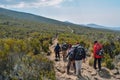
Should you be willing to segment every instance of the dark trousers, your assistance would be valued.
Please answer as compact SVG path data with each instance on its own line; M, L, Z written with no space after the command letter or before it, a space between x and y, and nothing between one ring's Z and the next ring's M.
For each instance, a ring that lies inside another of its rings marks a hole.
M98 60L98 67L100 71L101 69L101 58L94 58L94 69L97 69L96 64Z
M75 73L76 73L75 62L74 61L69 59L68 61L67 68L67 74L69 74L69 72L71 64L73 64L74 72Z
M58 57L60 60L60 53L59 52L55 52L55 56L56 60Z

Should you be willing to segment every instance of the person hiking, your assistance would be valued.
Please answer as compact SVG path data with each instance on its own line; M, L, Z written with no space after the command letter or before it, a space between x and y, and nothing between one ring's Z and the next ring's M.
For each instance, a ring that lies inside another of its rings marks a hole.
M82 60L85 64L86 53L84 48L78 43L77 44L74 51L75 57L75 63L76 71L76 75L79 79L81 75L81 72Z
M63 58L63 61L66 61L67 50L69 46L67 43L65 43L61 46Z
M71 46L73 45L69 44L68 53L66 57L67 58L68 57L67 72L67 74L70 74L70 72L69 72L71 64L73 64L74 72L75 74L76 72L74 59L74 49L76 48Z
M94 41L93 53L94 57L94 69L97 69L96 64L98 60L98 66L100 72L101 70L101 61L102 55L99 55L101 48L102 50L102 46L99 42L98 44L98 41Z
M58 57L60 61L60 52L59 54L60 50L60 47L58 42L54 49L55 55L55 59L58 59Z

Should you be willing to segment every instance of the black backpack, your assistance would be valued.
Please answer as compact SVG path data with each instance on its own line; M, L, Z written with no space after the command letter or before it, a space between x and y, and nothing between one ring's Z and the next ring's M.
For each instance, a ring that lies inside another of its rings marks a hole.
M83 47L81 46L77 46L74 51L75 55L75 59L77 60L81 60L83 57L85 53L85 51Z
M68 49L68 45L67 44L63 44L62 46L62 50L67 50Z
M96 55L103 56L104 52L103 49L99 49L96 53L98 54Z

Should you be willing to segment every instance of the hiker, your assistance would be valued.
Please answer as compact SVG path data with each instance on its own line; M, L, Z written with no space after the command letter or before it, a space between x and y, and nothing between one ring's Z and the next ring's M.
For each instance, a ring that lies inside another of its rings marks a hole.
M98 52L102 49L102 45L99 43L97 42L99 41L94 41L93 54L94 52L94 69L97 69L96 64L98 60L98 67L100 72L101 68L101 61L102 55L97 54L101 52Z
M65 43L61 46L63 58L63 61L66 61L67 50L69 46L67 43Z
M60 61L60 52L59 54L60 50L60 47L58 42L57 45L56 45L54 50L55 54L55 59L58 59L58 57Z
M69 44L68 53L66 57L67 58L68 57L67 72L68 75L69 73L69 72L71 64L73 64L74 72L75 73L76 72L74 59L74 50L75 48L71 46L73 45Z
M84 48L78 43L77 44L74 51L75 57L75 62L76 72L76 76L79 78L81 76L81 72L82 60L85 64L86 53Z

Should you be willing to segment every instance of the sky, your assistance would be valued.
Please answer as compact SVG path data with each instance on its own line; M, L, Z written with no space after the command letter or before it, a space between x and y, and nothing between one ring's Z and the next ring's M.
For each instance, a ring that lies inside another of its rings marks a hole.
M25 12L34 14L50 18L62 21L67 21L72 22L78 24L88 24L93 23L105 26L112 27L120 27L120 0L1 0L0 3L0 7L1 7L5 8L22 12Z

